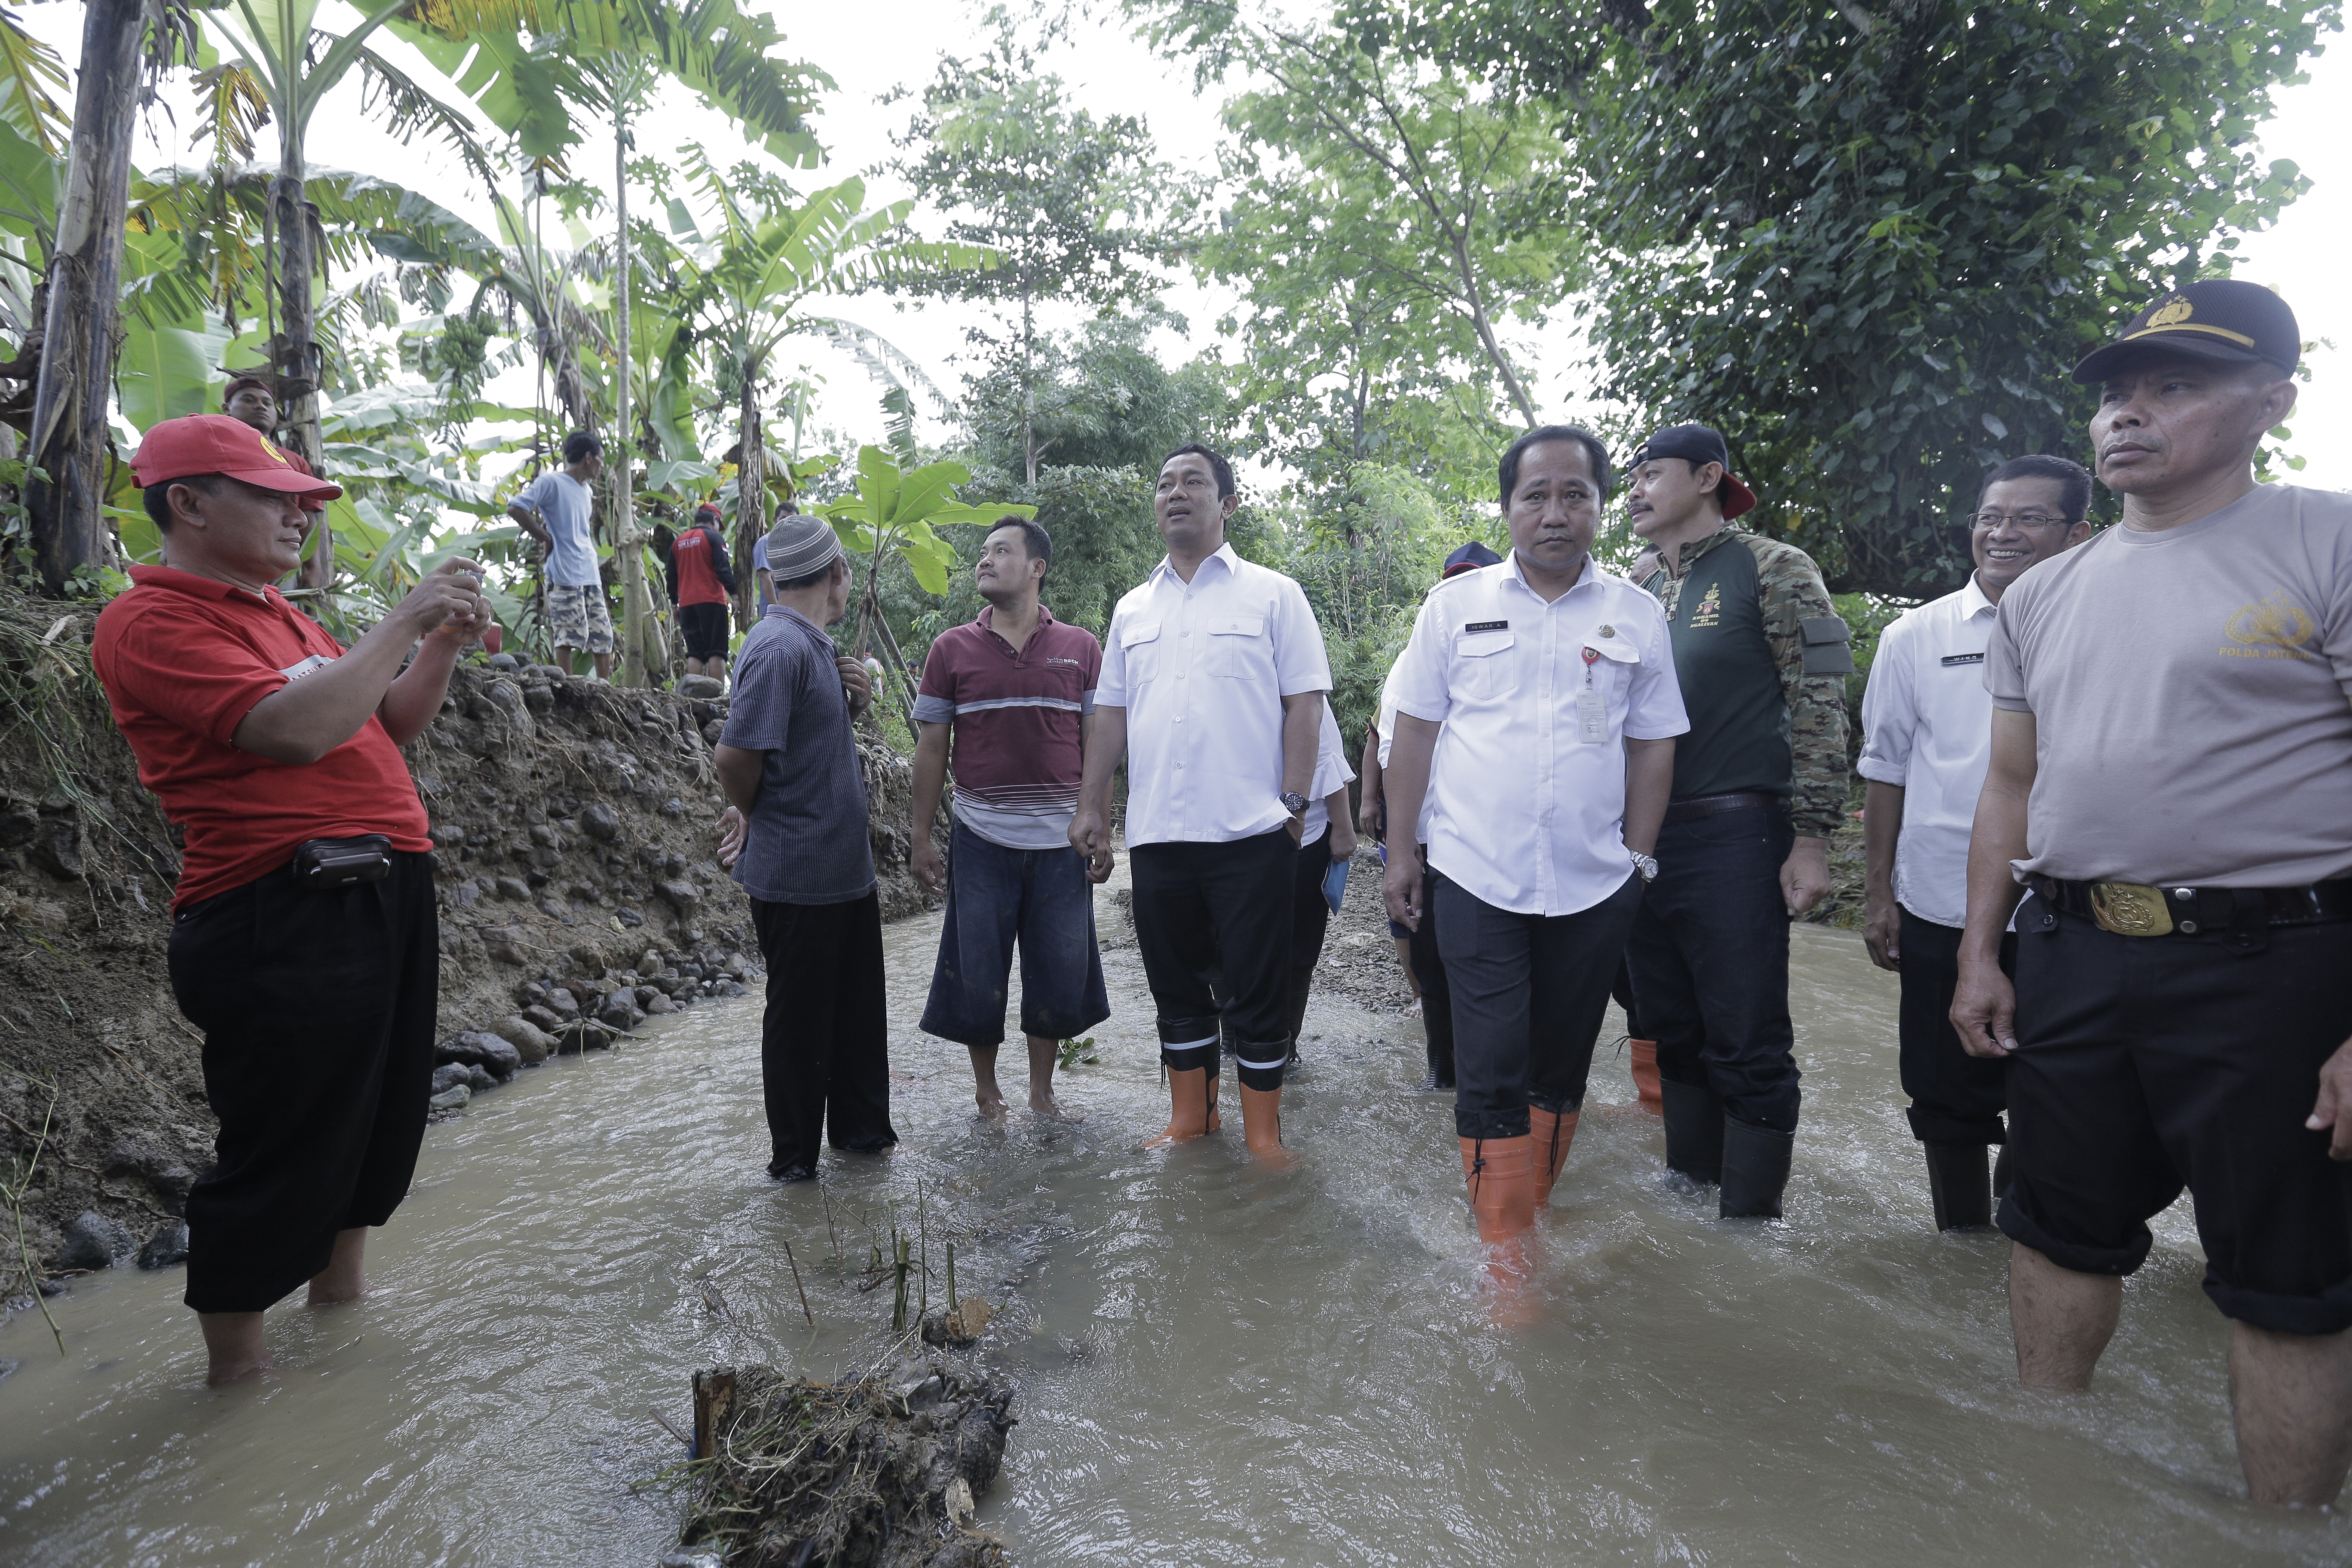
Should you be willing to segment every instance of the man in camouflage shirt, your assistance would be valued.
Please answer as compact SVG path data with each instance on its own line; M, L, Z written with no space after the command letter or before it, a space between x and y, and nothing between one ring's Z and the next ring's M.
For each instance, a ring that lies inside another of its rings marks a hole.
M1631 460L1630 525L1651 545L1634 576L1664 605L1676 671L1692 727L1677 744L1671 799L1656 853L1660 867L1628 940L1627 957L1640 1021L1655 1040L1670 1169L1719 1187L1720 1215L1780 1217L1801 1098L1787 998L1789 925L1828 892L1827 840L1841 819L1848 789L1844 681L1852 668L1846 635L1812 560L1796 548L1727 525L1756 504L1752 490L1730 473L1725 439L1706 426L1682 425L1654 433Z

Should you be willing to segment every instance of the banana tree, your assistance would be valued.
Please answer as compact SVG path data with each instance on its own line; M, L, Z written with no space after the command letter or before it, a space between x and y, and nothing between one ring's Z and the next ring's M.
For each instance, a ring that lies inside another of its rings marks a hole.
M970 482L970 471L958 463L942 461L908 470L884 447L868 445L860 447L855 494L814 510L835 524L845 549L866 556L855 657L864 658L870 639L879 639L892 678L911 714L916 696L915 685L882 611L878 585L881 570L893 556L904 562L919 586L933 595L944 595L960 558L953 545L935 531L944 525L989 523L1007 515L1034 518L1035 508L1023 505L970 505L956 500L956 488Z

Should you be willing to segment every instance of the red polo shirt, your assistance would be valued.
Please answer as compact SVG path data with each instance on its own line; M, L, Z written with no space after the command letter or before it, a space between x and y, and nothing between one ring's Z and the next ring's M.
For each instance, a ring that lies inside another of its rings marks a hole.
M383 834L400 850L429 851L428 820L399 750L373 714L354 736L310 766L281 763L233 747L229 737L261 699L344 653L342 647L271 589L256 594L203 576L157 566L131 565L132 587L114 599L100 616L92 641L92 662L116 720L138 759L141 780L184 831L185 849L175 909L238 887L289 862L297 845L310 838Z
M1103 656L1099 641L1084 628L1058 622L1041 605L1037 626L1018 652L991 626L992 609L983 608L974 622L949 629L930 644L914 715L919 722L951 722L953 799L957 818L980 837L1012 848L1049 848L1065 845L1082 776L1081 717L1090 712Z

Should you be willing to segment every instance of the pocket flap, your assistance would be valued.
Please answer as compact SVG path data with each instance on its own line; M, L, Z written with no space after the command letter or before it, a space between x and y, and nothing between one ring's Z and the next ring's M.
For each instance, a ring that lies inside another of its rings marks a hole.
M1488 656L1505 651L1515 646L1516 634L1509 632L1470 634L1462 637L1455 643L1455 652L1462 657L1478 658Z
M1634 664L1642 661L1639 650L1629 638L1621 636L1611 637L1598 637L1583 644L1584 649L1602 658L1621 664Z
M1160 623L1156 621L1122 627L1119 645L1123 649L1156 640L1160 634Z
M1257 637L1265 636L1265 617L1262 616L1226 616L1208 628L1211 636L1236 636Z

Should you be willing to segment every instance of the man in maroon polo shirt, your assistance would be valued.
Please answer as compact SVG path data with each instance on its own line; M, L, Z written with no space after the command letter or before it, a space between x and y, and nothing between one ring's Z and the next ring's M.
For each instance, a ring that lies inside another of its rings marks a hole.
M911 870L927 890L949 893L941 942L921 1028L970 1048L981 1115L997 1119L1006 1112L994 1066L1005 1023L1009 975L1016 940L1022 955L1022 1024L1029 1054L1031 1110L1061 1121L1083 1119L1059 1106L1051 1088L1059 1043L1109 1016L1085 863L1066 837L1076 804L1101 647L1092 633L1055 620L1038 598L1052 556L1048 532L1034 521L1006 516L986 536L974 582L988 604L974 622L945 631L929 648L919 694ZM955 781L950 851L944 872L931 830L951 757Z
M314 1307L348 1300L362 1293L364 1228L384 1223L407 1192L425 1120L437 994L438 944L427 821L398 747L420 733L441 705L457 656L489 620L472 562L446 561L348 650L269 586L298 563L313 518L301 502L341 493L295 468L256 430L226 416L194 416L156 425L132 459L148 511L168 541L171 567L131 566L132 584L99 616L92 661L147 786L185 834L168 965L182 1012L203 1031L206 1095L220 1121L215 1163L190 1192L188 1305L199 1313L215 1384L268 1367L261 1313L307 1279Z

